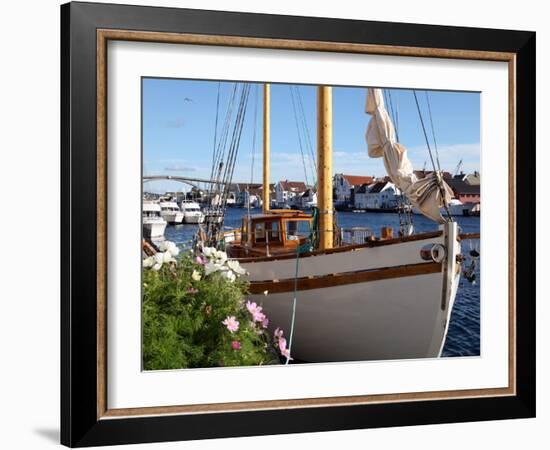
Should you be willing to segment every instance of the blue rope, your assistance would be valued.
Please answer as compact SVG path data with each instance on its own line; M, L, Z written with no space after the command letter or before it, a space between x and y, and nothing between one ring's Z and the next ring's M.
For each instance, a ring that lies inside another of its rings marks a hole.
M291 355L291 351L294 333L295 319L296 315L297 293L297 288L299 268L299 257L300 253L308 252L312 250L312 245L308 242L304 243L306 244L298 245L296 249L296 264L295 269L294 292L292 314L290 333L288 349L289 351L289 356ZM285 364L288 364L290 359L287 357Z

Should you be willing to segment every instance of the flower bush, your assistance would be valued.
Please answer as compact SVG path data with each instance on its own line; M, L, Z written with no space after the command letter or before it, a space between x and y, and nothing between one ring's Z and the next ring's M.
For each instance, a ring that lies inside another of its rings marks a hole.
M285 356L286 343L281 347L282 334L274 339L267 333L268 319L262 311L262 307L253 302L246 300L247 284L239 278L246 272L237 261L228 260L226 254L213 248L202 248L195 256L192 251L182 252L172 242L165 242L159 247L160 252L143 260L143 365L145 370L155 370L200 367L275 364L280 362L279 353Z

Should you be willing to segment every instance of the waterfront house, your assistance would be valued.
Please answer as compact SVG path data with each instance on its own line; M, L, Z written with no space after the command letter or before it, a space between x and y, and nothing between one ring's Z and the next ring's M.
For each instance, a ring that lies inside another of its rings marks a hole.
M368 209L372 210L383 209L393 209L397 207L399 203L399 197L401 193L394 183L386 180L378 181L370 185L364 184L357 189L354 194L354 207L357 209Z
M294 198L303 194L307 189L307 187L304 182L299 181L295 181L283 180L285 181L280 181L275 185L276 201L279 206L290 205L294 203Z
M317 206L317 194L313 188L308 188L304 193L299 196L295 197L295 206L301 209L308 209L314 206Z
M334 202L346 206L354 202L353 198L355 190L365 184L371 184L374 182L374 178L370 176L348 175L340 173L334 175L333 183L334 189Z
M456 176L451 179L445 180L454 193L454 197L459 200L464 204L470 203L475 205L480 203L480 184L470 184L459 176Z

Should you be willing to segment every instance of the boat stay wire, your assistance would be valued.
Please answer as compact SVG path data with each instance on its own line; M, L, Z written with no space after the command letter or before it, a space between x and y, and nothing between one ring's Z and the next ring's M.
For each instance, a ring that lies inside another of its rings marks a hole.
M429 155L432 165L434 173L438 173L438 185L442 198L444 198L444 190L442 184L441 175L441 171L437 169L432 152L422 113L417 97L416 90L413 90L413 93L423 132L425 139ZM448 217L449 221L452 221L452 217L445 201L443 201L444 208Z
M309 182L307 173L307 169L302 141L296 106L295 96L294 94L293 87L289 86L290 93L294 116L299 145L302 162L304 173L306 185L309 186Z

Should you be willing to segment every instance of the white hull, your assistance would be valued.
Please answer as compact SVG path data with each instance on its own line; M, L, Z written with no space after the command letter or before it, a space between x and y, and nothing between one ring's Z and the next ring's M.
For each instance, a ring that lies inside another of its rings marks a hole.
M185 215L181 212L161 212L161 214L165 221L169 224L181 224Z
M184 221L185 223L194 224L199 224L204 222L204 214L200 213L199 214L193 213L194 214L186 213L184 215Z
M331 277L333 273L343 274L364 271L374 272L433 263L421 259L420 250L428 244L440 244L451 249L435 273L415 274L411 272L407 275L372 281L354 282L337 286L317 288L298 288L292 355L297 359L309 362L422 358L440 356L445 340L449 320L460 276L460 268L455 260L461 248L456 240L457 224L449 224L441 236L426 239L301 258L299 262L299 277ZM285 292L251 295L253 300L262 304L270 320L271 331L276 327L282 328L288 340L292 314L293 288ZM296 260L293 258L262 262L243 262L243 266L250 272L249 279L253 281L294 279Z
M156 238L163 237L165 229L167 224L165 220L161 220L149 221L147 219L143 219L143 236L147 238Z

